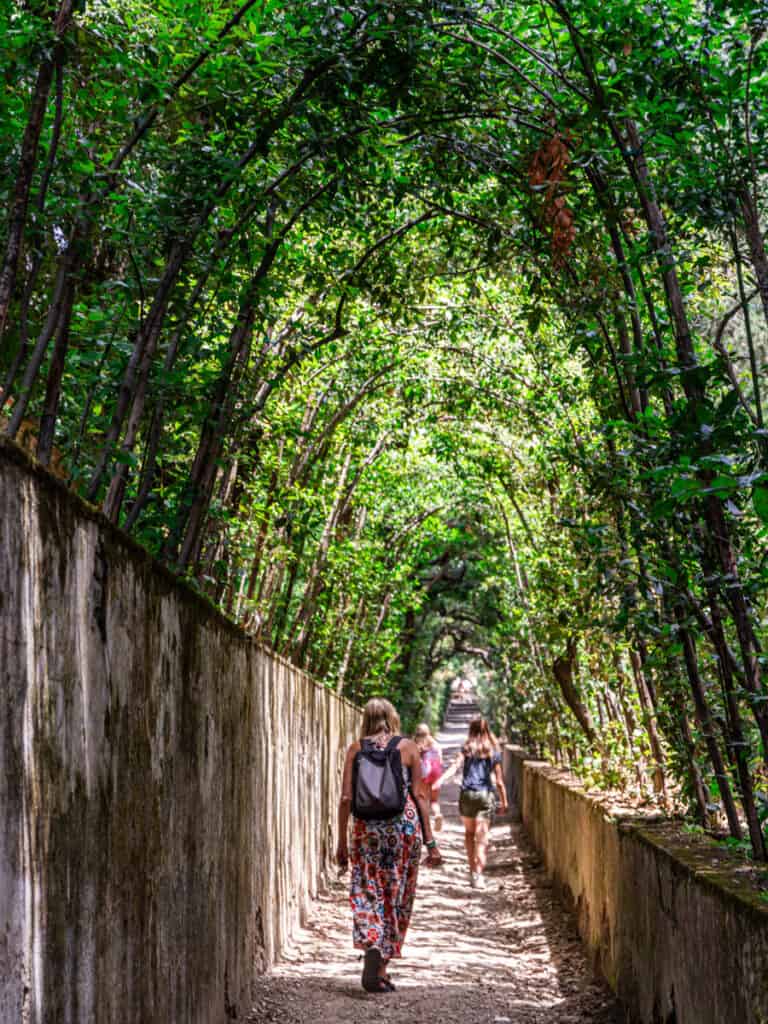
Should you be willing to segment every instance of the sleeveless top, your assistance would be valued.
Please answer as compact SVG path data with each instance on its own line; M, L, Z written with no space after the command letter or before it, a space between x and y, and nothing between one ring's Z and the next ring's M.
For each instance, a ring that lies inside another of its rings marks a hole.
M463 775L461 786L461 790L478 791L490 790L494 787L492 779L495 766L501 763L502 757L499 752L495 752L489 757L482 758L464 754Z
M442 773L442 760L439 753L436 748L430 747L423 751L420 756L422 773L422 778L429 783L435 781Z

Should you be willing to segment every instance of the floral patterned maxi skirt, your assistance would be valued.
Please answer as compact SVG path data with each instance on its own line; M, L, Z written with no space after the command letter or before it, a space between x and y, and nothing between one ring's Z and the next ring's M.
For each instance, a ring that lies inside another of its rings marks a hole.
M353 944L358 949L378 948L385 960L399 957L409 923L415 894L422 844L422 831L416 806L409 794L403 814L386 821L355 821L351 847L350 901L353 914Z

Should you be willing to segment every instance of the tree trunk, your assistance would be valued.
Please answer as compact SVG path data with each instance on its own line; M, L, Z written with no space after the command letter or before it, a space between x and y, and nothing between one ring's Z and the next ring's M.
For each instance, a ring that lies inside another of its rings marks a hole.
M699 672L695 641L689 630L685 628L683 610L676 606L675 617L678 624L678 636L682 643L685 663L696 713L708 753L713 772L717 781L724 810L732 837L741 838L742 830L733 798L729 779L718 744L704 687Z
M36 249L30 272L25 282L19 309L19 341L16 354L6 376L0 396L0 409L4 408L6 400L10 394L19 371L25 364L29 351L29 312L39 272L43 263L43 240L41 226L46 204L48 186L55 164L60 140L63 117L63 92L64 88L63 59L56 62L55 103L55 111L50 144L39 190L35 201L38 223L35 238ZM0 327L0 339L4 331ZM63 58L63 51L58 55Z
M698 806L702 825L707 826L710 820L710 798L696 758L696 749L683 699L679 696L677 703L678 724L682 742L688 764L688 774L692 784L696 801Z
M21 387L17 393L9 423L6 431L11 438L15 437L25 417L37 377L43 362L50 341L56 331L59 322L68 305L69 280L68 275L69 268L74 260L75 244L74 238L70 243L68 250L61 262L57 272L53 295L45 323L38 337L23 376Z
M755 407L754 419L759 429L764 428L764 423L759 373L748 298L744 281L741 256L735 231L731 230L731 243L735 262L740 303L743 311L744 326L748 349L751 377L752 381ZM766 448L763 437L760 437L761 449L765 457ZM768 320L768 309L764 306L767 322ZM764 270L768 275L768 260ZM765 252L763 248L762 255L765 262Z
M70 282L63 300L62 309L51 358L38 440L37 458L44 466L49 464L54 444L56 423L61 392L61 386L68 346L72 312L74 300L74 284Z
M202 427L196 455L180 505L178 522L163 548L163 556L170 561L175 561L178 568L183 569L191 563L198 544L211 496L216 467L228 428L227 413L233 398L234 384L246 363L254 327L255 313L253 305L240 308L237 322L231 333L227 363L218 380L212 397L211 410ZM183 537L177 558L175 553L179 537Z
M715 587L709 581L707 588L712 627L712 636L718 657L718 668L728 716L728 743L733 754L739 779L742 804L747 822L753 854L757 860L767 860L767 854L765 841L755 802L754 788L750 764L750 746L745 735L730 661L720 608Z
M364 613L365 607L364 597L360 597L355 614L349 627L349 631L343 657L339 669L336 682L336 693L340 696L343 694L344 686L352 655L356 638L356 634Z
M335 497L327 517L315 557L307 577L304 594L294 625L294 639L291 645L291 657L295 660L300 660L304 656L309 637L309 628L322 584L322 572L325 566L333 535L346 499L346 484L352 460L351 450L345 457L338 480Z
M4 334L11 302L15 287L31 190L37 159L38 149L50 92L56 68L63 60L63 39L70 25L74 5L73 0L62 0L53 23L54 41L53 52L42 61L32 95L32 101L21 145L21 150L10 213L5 253L0 271L0 343Z
M139 327L119 388L116 403L100 454L88 485L86 496L89 501L95 500L129 409L137 396L137 390L145 389L144 376L148 373L161 333L164 319L176 280L187 253L184 244L176 241L148 313L144 321ZM115 509L119 509L116 492L120 489L118 481L110 490L105 501L105 511L111 518L115 519Z
M648 736L654 763L654 774L653 779L655 792L663 794L665 800L667 795L665 768L665 758L653 706L647 684L646 677L640 655L635 649L630 648L629 655L636 689L642 711L643 723Z
M746 184L740 191L739 196L743 219L744 228L752 264L765 318L768 324L768 259L759 222L759 218L753 195Z
M566 655L555 657L552 663L552 671L566 704L574 715L591 745L597 750L601 750L601 744L588 709L582 701L574 680L574 671L577 661L577 646L575 638L571 637L568 641Z

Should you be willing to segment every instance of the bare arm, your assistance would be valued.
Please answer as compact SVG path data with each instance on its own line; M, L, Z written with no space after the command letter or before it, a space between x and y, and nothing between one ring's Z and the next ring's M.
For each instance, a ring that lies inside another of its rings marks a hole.
M431 793L433 786L440 784L440 780L429 783L422 778L421 791L428 802L431 802ZM441 767L443 762L443 756L442 749L437 742L433 742L432 748L438 755Z
M413 741L408 740L400 748L402 761L411 769L411 784L413 795L418 807L424 833L425 841L431 841L433 837L429 817L430 808L422 775L420 753Z
M452 779L463 763L464 755L460 752L456 757L451 765L439 778L436 783L437 786L442 786L443 783Z
M495 783L500 795L501 813L506 813L508 806L508 801L506 789L503 777L502 765L498 762L494 768Z
M418 747L411 740L407 740L400 746L401 760L411 769L411 787L413 796L418 806L424 839L427 844L435 843L430 820L430 805L422 778L420 753ZM433 846L428 852L427 866L435 866L441 863L442 858L436 846Z
M419 783L416 782L416 775L413 766L411 766L412 782L412 788L415 796L418 794L423 795L424 799L429 800L431 787L427 783L424 778L421 769L421 762L422 750L417 746L419 769ZM403 754L401 750L401 758Z
M352 798L352 775L355 756L360 747L359 743L354 743L348 749L346 754L343 772L341 794L338 807L338 840L336 858L341 870L345 869L348 863L348 829Z

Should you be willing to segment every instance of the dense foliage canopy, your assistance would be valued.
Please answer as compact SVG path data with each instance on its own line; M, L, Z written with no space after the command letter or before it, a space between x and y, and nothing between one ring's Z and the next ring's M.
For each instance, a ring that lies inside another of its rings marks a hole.
M764 860L768 811L768 704L764 650L768 634L768 448L763 389L768 321L768 261L763 240L768 116L768 5L761 0L653 0L641 5L618 0L274 2L270 0L5 0L0 9L0 187L5 201L0 254L0 408L4 430L258 636L354 700L382 692L399 702L409 721L439 708L444 681L457 671L475 672L495 723L599 781L665 799L680 793L704 824L720 825Z

